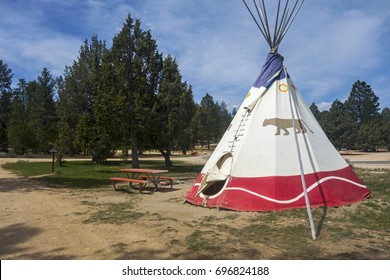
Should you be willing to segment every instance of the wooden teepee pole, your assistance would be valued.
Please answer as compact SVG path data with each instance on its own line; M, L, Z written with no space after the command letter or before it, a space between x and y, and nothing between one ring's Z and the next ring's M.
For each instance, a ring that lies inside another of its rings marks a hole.
M300 149L296 130L294 113L293 106L293 99L291 95L291 91L289 89L288 91L289 95L290 107L291 111L293 128L297 154L299 163L301 176L301 180L307 211L308 216L311 230L312 238L314 240L316 240L317 236L311 209L310 202L308 195L306 183L304 175L304 171L303 166ZM284 71L286 76L286 80L288 77L287 71L285 68Z

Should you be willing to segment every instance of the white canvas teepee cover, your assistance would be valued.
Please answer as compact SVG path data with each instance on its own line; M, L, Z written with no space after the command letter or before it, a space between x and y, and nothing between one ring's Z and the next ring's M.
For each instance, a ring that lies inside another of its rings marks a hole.
M370 196L370 192L332 145L328 139L303 99L283 65L283 57L277 53L270 53L267 58L260 74L218 145L184 199L191 204L245 211L268 211L306 207L302 181L306 184L307 196L312 206L337 206L354 203Z

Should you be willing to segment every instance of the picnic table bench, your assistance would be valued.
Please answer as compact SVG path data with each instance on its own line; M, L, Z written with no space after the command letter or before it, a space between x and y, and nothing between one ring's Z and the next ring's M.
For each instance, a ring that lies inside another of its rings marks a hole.
M159 176L160 183L159 181L160 185L161 184L161 180L166 181L166 185L170 185L170 189L171 187L172 189L175 178L173 177L163 176ZM147 176L141 176L138 178L145 180L149 179L148 178Z
M116 183L119 182L125 182L129 183L129 186L132 186L133 183L138 183L140 185L140 189L145 187L148 182L147 180L143 180L127 178L117 177L113 177L109 179L113 181L113 186L115 190L120 190L116 187Z
M160 183L160 179L164 178L165 181L171 179L171 188L173 184L173 178L165 176L161 176L160 174L170 172L166 170L146 169L134 168L128 169L120 169L119 171L126 174L128 178L116 177L109 178L113 181L114 189L117 190L116 185L117 182L125 182L129 183L128 187L132 187L134 188L133 184L138 184L138 188L141 193L149 182L153 184L154 186L153 192L157 190Z

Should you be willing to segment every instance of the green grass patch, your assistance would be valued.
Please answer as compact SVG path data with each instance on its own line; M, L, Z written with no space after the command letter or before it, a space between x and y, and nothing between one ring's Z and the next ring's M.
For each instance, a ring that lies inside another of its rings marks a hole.
M124 203L112 203L100 205L100 206L104 206L105 209L97 211L90 216L87 220L83 221L84 224L94 223L117 224L123 224L128 223L143 217L146 213L138 212L133 210L133 205L128 202Z
M216 243L214 239L216 235L217 234L213 231L205 231L195 230L192 234L187 237L186 240L185 240L189 250L196 251L211 250L216 249Z
M228 221L230 216L238 213L227 213L224 219L215 217L211 215L205 216L196 224L205 230L196 229L186 240L187 247L196 251L210 252L211 248L222 248L223 254L227 255L236 253L236 247L244 251L254 250L247 258L259 258L263 250L269 249L276 252L274 258L279 259L353 259L390 258L389 247L387 242L390 231L390 171L357 169L358 175L373 193L371 198L353 205L327 209L323 207L312 209L315 225L319 235L318 240L314 241L311 238L306 209L293 209L284 211L257 213L247 218L247 223L238 227ZM343 248L339 250L328 250L329 241L336 248ZM218 233L217 238L211 233ZM245 255L241 251L241 256Z
M15 163L5 163L2 167L21 176L44 182L48 185L53 186L79 189L105 187L110 184L109 177L125 176L125 174L119 172L119 169L131 167L131 162L123 161L110 161L104 164L99 164L88 161L67 161L61 166L55 165L55 173L51 173L51 162L37 162L19 161ZM197 165L193 165L181 162L177 162L174 166L169 168L169 172L166 176L181 177L196 177L203 166ZM164 165L164 161L150 160L141 161L141 168L163 169L167 169Z

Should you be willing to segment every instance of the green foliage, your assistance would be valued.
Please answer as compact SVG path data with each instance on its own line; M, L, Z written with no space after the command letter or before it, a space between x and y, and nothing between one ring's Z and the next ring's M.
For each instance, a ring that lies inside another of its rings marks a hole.
M29 110L29 122L34 133L34 136L36 140L36 145L35 150L43 152L48 152L53 147L57 137L57 114L55 106L54 98L55 82L51 74L48 69L44 68L34 85L28 88L32 91L28 93L34 96L30 99Z
M0 150L4 152L8 152L8 146L7 127L9 119L10 109L11 111L11 101L12 91L11 87L12 81L12 77L13 75L11 70L8 65L3 62L3 60L0 60Z
M119 139L121 147L131 147L132 163L133 167L139 167L138 156L138 151L143 148L142 143L150 144L152 113L152 109L155 102L155 97L159 85L162 63L162 56L157 49L157 43L152 37L150 31L142 31L140 20L133 20L129 14L121 31L113 38L113 45L109 53L110 57L107 61L113 65L112 71L115 78L115 83L107 84L99 94L104 96L107 95L115 95L115 100L121 101L118 106L113 108L121 121L114 127L120 131ZM97 111L100 115L103 111ZM102 105L101 109L105 110Z
M56 106L54 98L55 92L55 81L50 73L45 67L36 81L27 82L22 79L19 81L18 86L13 92L13 97L9 113L7 116L8 120L7 127L7 135L10 143L16 153L24 154L28 151L48 153L50 149L54 146L58 136L57 125L58 118Z
M313 103L310 108L333 145L337 148L356 148L375 151L379 147L390 149L390 112L388 108L384 108L381 114L379 111L379 99L372 90L370 85L368 85L363 81L356 81L353 85L348 99L344 103L337 100L333 102L329 111L319 112L317 106Z
M184 156L188 150L192 149L195 144L196 144L195 133L193 125L193 120L196 113L196 105L193 98L192 87L186 83L184 83L185 90L180 97L180 103L178 111L178 114L180 121L179 123L180 129L179 133L176 138L177 144L177 148L181 150Z
M21 79L18 84L18 86L14 91L14 96L11 107L10 117L7 130L8 130L8 137L10 146L14 148L14 151L18 154L26 154L28 151L28 149L36 146L35 141L34 132L31 125L29 121L28 107L29 105L27 101L28 94L27 89L27 84L25 80Z
M182 82L182 78L177 63L169 54L164 60L160 87L157 96L157 100L154 106L154 115L156 128L156 131L164 131L156 136L156 145L165 159L165 165L169 167L172 165L170 158L171 151L175 148L179 148L183 150L183 145L191 145L191 140L188 128L190 125L192 115L195 110L194 104L192 100L192 89L187 87L187 84Z
M222 102L220 105L218 102L215 103L212 96L207 93L202 99L197 111L197 115L196 117L198 133L197 137L202 145L206 144L210 150L211 142L218 142L220 138L226 130L232 118L228 112L226 108L226 103Z
M390 109L386 107L382 110L381 115L381 129L380 127L381 135L381 140L383 143L385 148L390 151Z
M100 41L95 34L90 41L86 40L80 49L78 58L71 67L66 68L63 81L59 82L61 86L59 86L58 112L60 119L60 128L57 141L58 148L62 154L77 154L80 150L87 154L92 154L95 161L101 161L103 156L99 146L95 152L96 147L96 143L99 143L98 126L96 119L96 99L98 94L98 90L102 75L102 64L103 56L107 49L104 42ZM108 143L103 143L105 148Z
M313 114L314 116L317 120L318 122L320 119L320 117L321 113L318 108L316 104L313 102L309 108Z
M344 148L350 148L354 146L356 135L356 123L354 122L350 112L347 111L345 106L341 101L336 100L332 105L328 112L323 112L320 116L320 122L323 129L326 134L335 147L339 149Z
M382 125L383 125L380 119L378 118L379 119L375 119L364 122L360 127L357 136L357 145L360 149L365 150L370 150L375 151L377 146L385 144L383 140L383 134L381 134L386 132L382 130Z
M379 116L379 99L372 90L370 85L367 84L363 81L357 80L353 85L349 96L345 103L347 110L351 113L354 120L359 126L368 121Z

